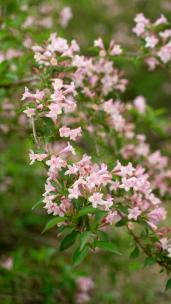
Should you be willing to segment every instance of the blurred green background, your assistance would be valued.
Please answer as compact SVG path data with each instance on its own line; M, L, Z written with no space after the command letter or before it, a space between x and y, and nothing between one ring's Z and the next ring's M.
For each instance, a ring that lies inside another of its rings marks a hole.
M110 254L98 253L95 257L92 253L78 269L73 269L70 264L71 258L70 252L64 254L58 253L58 240L55 229L45 234L40 234L49 217L41 207L32 210L32 206L41 198L45 178L43 169L39 166L29 166L28 151L33 146L28 123L21 111L22 104L20 100L24 86L23 80L32 78L34 68L33 55L29 45L30 40L33 44L41 44L53 31L69 39L77 39L83 50L92 45L94 39L102 37L106 44L113 38L130 50L136 50L137 43L131 30L133 26L133 19L136 13L142 12L148 17L154 19L159 17L163 12L171 22L171 1L167 0L74 0L66 1L48 0L44 1L32 0L0 0L0 59L10 48L22 52L19 57L0 60L0 131L1 135L0 146L0 236L0 304L14 304L41 303L45 304L58 303L75 303L76 280L79 276L88 275L94 280L95 286L91 294L90 303L119 304L160 304L171 303L171 294L164 292L165 280L164 275L160 275L158 267L142 268L141 259L130 260L131 240L119 227L117 237L111 229L111 235L118 243L124 255L118 258ZM126 75L129 79L129 86L123 98L129 100L140 94L145 96L149 104L157 108L162 107L166 108L166 115L170 116L171 77L169 71L158 69L152 73L147 71L146 67L125 62L120 64L126 71ZM73 17L66 28L62 28L59 23L59 15L62 8L69 5L73 13ZM170 151L170 143L169 136L163 147Z

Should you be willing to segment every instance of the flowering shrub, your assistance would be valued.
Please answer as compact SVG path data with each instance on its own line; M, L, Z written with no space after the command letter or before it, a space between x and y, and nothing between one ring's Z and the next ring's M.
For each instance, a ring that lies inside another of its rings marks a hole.
M125 92L128 82L123 72L116 65L118 56L124 56L124 51L113 39L106 49L101 38L95 40L93 48L89 49L86 54L81 54L79 46L75 40L69 41L51 33L49 40L41 46L37 45L33 46L34 56L37 65L35 70L39 79L37 86L30 89L26 87L22 99L25 105L24 112L30 120L35 142L35 149L30 151L30 165L36 161L44 163L47 175L42 203L48 214L53 216L46 226L44 232L57 225L58 232L62 237L60 249L64 250L74 245L73 264L77 267L90 251L100 249L109 251L115 254L121 254L119 247L108 238L107 229L111 224L115 230L122 226L126 228L133 238L134 245L131 256L138 256L140 249L146 256L144 263L148 265L158 263L163 270L170 271L171 259L171 246L169 240L170 229L159 224L166 219L166 212L164 204L169 199L171 192L169 159L158 150L154 151L148 142L146 130L149 126L156 130L160 129L158 122L155 118L159 115L157 110L150 108L143 96L138 96L132 101L123 102L120 95ZM133 29L137 35L142 37L148 48L153 49L157 44L159 38L152 36L150 22L141 14L136 17L137 26ZM167 22L163 16L155 22L154 27ZM165 63L158 53L157 56Z

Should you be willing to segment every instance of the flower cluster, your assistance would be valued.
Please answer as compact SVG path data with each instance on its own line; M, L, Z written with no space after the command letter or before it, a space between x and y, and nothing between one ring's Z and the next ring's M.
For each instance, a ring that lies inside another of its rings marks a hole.
M167 64L171 59L171 30L169 27L169 23L167 19L164 15L162 15L154 22L153 23L148 19L141 13L137 15L136 16L134 20L136 24L134 28L133 27L133 32L140 38L142 42L144 47L145 57L145 61L148 65L150 70L154 70L158 65L163 64Z
M143 96L137 96L133 102L122 102L117 92L124 92L128 81L121 77L122 73L115 65L111 58L122 53L122 48L112 40L107 50L101 38L94 43L97 56L84 56L79 54L80 48L74 39L71 43L53 33L47 43L43 46L34 46L35 59L39 66L43 79L35 93L31 93L26 87L22 99L26 105L25 114L31 119L34 138L38 147L35 152L30 151L31 165L36 161L43 162L47 170L47 177L43 199L44 207L48 213L53 215L56 220L52 223L72 228L71 236L76 239L77 234L85 233L87 237L87 242L80 246L78 255L86 255L89 248L103 247L103 242L99 241L96 232L112 224L118 224L123 221L129 230L134 230L137 224L146 226L148 230L156 235L154 251L160 239L158 232L160 222L166 218L166 211L162 204L166 196L171 194L170 181L171 172L168 167L169 161L167 157L161 155L160 151L153 151L148 143L145 134L139 133L139 125L135 122L137 117L141 118L143 122L144 117L150 115L146 100ZM51 126L46 136L47 123ZM148 22L143 21L144 31ZM137 34L142 33L137 25ZM41 126L36 130L35 124ZM88 238L90 232L92 238ZM159 251L155 251L156 256Z
M86 303L90 301L90 297L89 294L92 289L93 289L94 285L94 283L91 278L87 277L83 276L85 277L79 277L81 278L77 279L77 285L76 302L77 304L81 304Z

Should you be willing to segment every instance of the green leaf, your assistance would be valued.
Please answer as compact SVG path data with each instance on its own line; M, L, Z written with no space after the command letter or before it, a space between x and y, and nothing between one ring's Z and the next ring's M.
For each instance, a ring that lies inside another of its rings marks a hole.
M42 205L43 199L42 197L37 203L33 205L32 210L33 210L39 206L41 203Z
M168 280L166 284L165 290L167 291L167 290L171 289L171 278L169 279Z
M55 217L55 218L50 220L46 225L43 231L41 232L43 233L48 230L57 225L57 224L62 222L65 221L66 217Z
M92 235L92 232L90 231L85 231L81 233L80 236L80 242L81 244L80 249L81 251L89 240L91 235Z
M116 246L116 245L111 242L102 241L98 240L97 239L94 243L95 247L98 247L106 251L108 251L116 254L121 255L121 254L118 250Z
M131 259L137 258L139 255L139 248L136 246L131 253L130 256Z
M60 246L59 250L62 251L63 251L72 246L74 243L79 232L77 231L72 231L71 233L66 236L65 237L62 241L60 245Z
M125 226L126 222L127 224L127 219L122 219L116 223L115 226L118 227Z
M78 213L76 217L77 218L81 217L82 216L86 215L90 213L93 214L91 213L96 213L100 210L95 208L94 208L90 206L83 208L78 212Z
M109 237L107 233L103 231L99 230L97 232L98 237L103 241L108 242L109 241Z
M89 247L86 245L81 251L79 247L75 252L73 256L73 266L75 267L77 266L84 260L88 253Z
M156 258L151 256L147 257L144 261L144 266L148 266L152 265L156 263Z

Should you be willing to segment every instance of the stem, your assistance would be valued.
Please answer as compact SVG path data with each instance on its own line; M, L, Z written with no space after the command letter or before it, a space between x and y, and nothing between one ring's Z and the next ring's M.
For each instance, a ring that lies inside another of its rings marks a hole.
M38 148L40 148L40 146L36 131L34 118L32 116L31 121L31 123L32 127L33 135L35 142Z
M0 84L0 88L10 88L8 87L18 86L29 83L39 80L39 78L35 76L36 77L26 78L25 79L16 81L3 84Z

